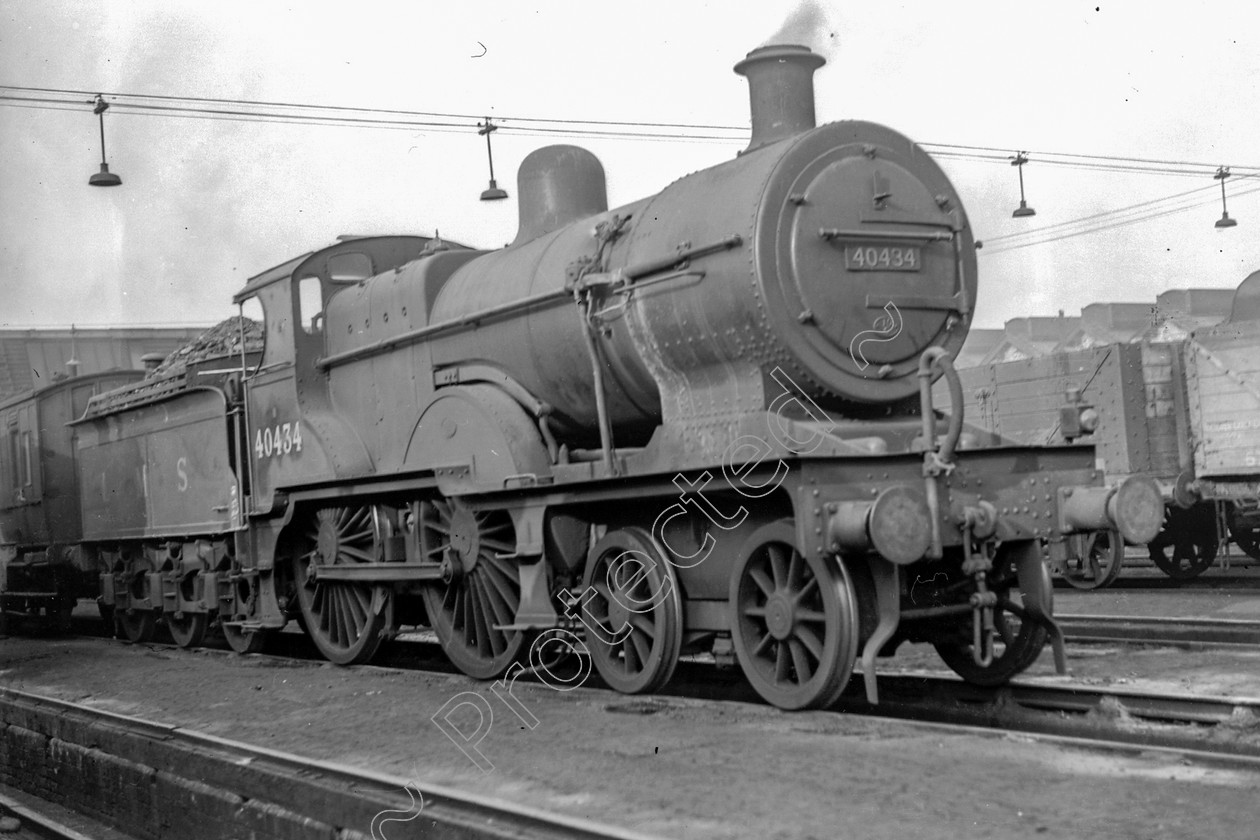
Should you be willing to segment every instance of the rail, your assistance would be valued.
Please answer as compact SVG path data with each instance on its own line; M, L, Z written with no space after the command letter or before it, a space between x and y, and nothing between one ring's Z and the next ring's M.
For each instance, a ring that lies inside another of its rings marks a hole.
M1218 619L1121 616L1080 614L1072 615L1058 614L1056 619L1068 639L1077 642L1119 642L1157 644L1188 644L1260 647L1260 621Z
M879 706L870 706L856 693L846 693L835 708L845 712L1004 731L1017 731L1039 736L1076 741L1087 746L1142 750L1170 750L1199 762L1260 771L1260 746L1245 738L1217 738L1219 728L1247 729L1260 719L1260 698L1217 697L1065 683L1061 678L1022 678L1000 688L980 688L935 672L880 673L881 697Z

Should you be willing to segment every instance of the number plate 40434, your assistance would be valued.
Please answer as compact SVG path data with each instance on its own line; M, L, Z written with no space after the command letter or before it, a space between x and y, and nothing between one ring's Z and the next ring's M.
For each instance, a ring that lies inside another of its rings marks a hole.
M300 423L296 421L276 425L257 430L254 445L256 458L260 460L300 452L302 448L302 441Z
M919 246L867 245L847 245L844 250L845 268L851 271L901 271L918 272L921 266L921 250Z

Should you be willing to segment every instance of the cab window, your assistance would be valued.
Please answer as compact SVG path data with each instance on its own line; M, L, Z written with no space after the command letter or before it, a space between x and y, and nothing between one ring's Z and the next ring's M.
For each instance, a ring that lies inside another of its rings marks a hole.
M323 305L321 281L318 277L310 276L300 280L298 286L298 320L306 334L315 334L322 331L323 311Z
M329 278L336 283L352 283L362 281L372 276L372 262L367 254L356 252L334 254L328 258L327 267Z

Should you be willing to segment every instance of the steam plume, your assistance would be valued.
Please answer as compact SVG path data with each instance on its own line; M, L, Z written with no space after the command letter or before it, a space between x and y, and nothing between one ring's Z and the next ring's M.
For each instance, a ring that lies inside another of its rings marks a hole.
M808 47L820 55L828 56L839 43L838 34L831 25L823 5L815 0L803 0L800 4L789 14L777 31L766 39L761 46L776 44L800 44Z

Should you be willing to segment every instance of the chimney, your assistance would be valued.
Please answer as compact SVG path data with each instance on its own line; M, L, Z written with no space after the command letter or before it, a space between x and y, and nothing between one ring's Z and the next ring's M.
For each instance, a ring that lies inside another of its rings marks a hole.
M752 135L747 152L815 127L815 106L812 74L827 61L803 45L785 45L762 46L748 53L745 59L734 65L734 71L746 77L749 82Z
M568 145L552 145L535 150L523 160L518 171L519 225L517 236L511 244L515 246L556 230L575 221L607 211L608 207L605 176L602 165L592 153L580 147Z

